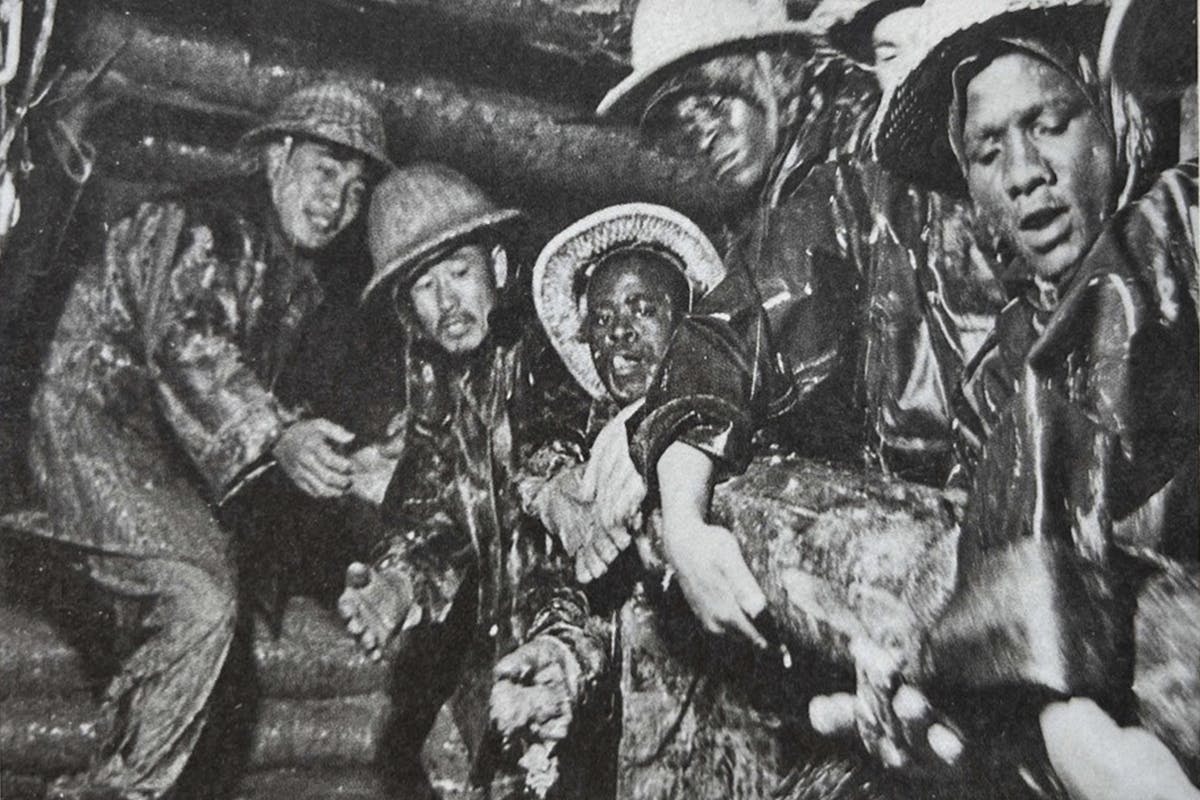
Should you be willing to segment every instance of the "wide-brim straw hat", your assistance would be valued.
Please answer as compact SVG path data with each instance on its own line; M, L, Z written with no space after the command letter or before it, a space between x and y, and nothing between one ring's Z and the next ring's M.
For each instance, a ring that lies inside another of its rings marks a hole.
M1197 8L1195 0L1115 0L1107 19L1101 47L1099 65L1102 77L1115 82L1140 97L1150 101L1163 101L1179 97L1197 81Z
M921 6L921 0L821 0L808 19L809 24L817 28L832 47L863 64L871 65L874 61L872 38L875 25L890 13L904 8Z
M367 238L375 271L362 295L364 300L386 282L406 285L416 279L431 258L461 242L487 235L504 242L513 236L524 215L519 209L500 207L478 186L464 175L443 164L421 162L397 169L386 175L373 192L367 222Z
M608 207L580 219L555 236L539 254L533 271L532 284L534 304L547 335L569 371L583 389L596 399L608 398L608 392L596 369L584 333L586 309L583 302L588 274L603 258L617 251L634 246L663 250L682 266L694 299L702 296L718 284L726 274L725 267L715 247L695 223L683 214L664 206L646 203L631 203Z
M298 136L336 144L366 157L385 170L395 167L387 152L385 127L378 105L365 94L344 83L334 81L319 83L303 87L284 98L266 121L243 135L240 141L243 147L258 144L277 137Z
M980 41L990 33L1021 21L1021 27L1052 32L1072 23L1072 16L1083 13L1103 14L1107 0L931 0L923 6L927 26L922 45L908 58L901 78L884 98L874 123L875 153L882 165L902 176L928 186L962 192L962 174L949 142L948 119L953 99L952 72L962 61L978 51Z
M596 108L596 115L602 117L626 110L653 89L667 70L683 61L717 49L764 40L811 39L817 35L817 29L805 22L794 22L788 19L784 0L642 0L635 10L631 33L631 55L632 73L608 92Z

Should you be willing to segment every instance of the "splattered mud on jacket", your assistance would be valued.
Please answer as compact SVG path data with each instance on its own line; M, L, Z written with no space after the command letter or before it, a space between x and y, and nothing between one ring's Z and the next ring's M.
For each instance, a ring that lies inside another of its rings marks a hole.
M170 554L176 541L195 537L212 524L205 503L219 503L266 463L269 450L294 414L278 402L270 390L307 315L322 299L311 264L290 252L279 236L226 209L166 202L144 204L108 232L103 258L86 265L73 288L46 359L43 382L34 404L33 461L36 476L47 496L59 539L129 555Z
M448 704L472 760L473 782L485 784L496 765L487 736L489 698L495 662L527 638L536 613L546 607L570 574L553 539L528 518L523 518L513 484L517 469L545 438L578 439L588 405L544 340L531 333L511 345L486 341L480 353L461 365L414 350L408 369L409 388L404 451L386 495L382 512L393 534L383 543L391 566L410 581L419 619L441 631L438 635L461 642L447 654L447 667L457 676ZM466 776L452 775L441 778L462 785Z
M1000 302L1000 288L975 241L965 209L943 197L918 191L896 181L874 165L846 160L814 167L777 208L763 209L758 223L728 256L729 278L703 299L679 327L631 443L635 458L646 473L670 442L678 438L709 453L725 476L745 469L754 433L776 416L772 434L803 454L843 460L864 460L901 475L938 483L949 467L953 441L949 403L962 365L980 342Z
M1007 306L991 339L969 369L959 409L965 462L973 474L973 488L963 527L957 592L938 638L955 644L956 659L937 668L972 684L1024 683L1063 693L1105 696L1125 688L1118 655L1133 649L1122 603L1140 573L1173 572L1172 561L1191 566L1193 593L1200 536L1197 509L1198 394L1197 259L1195 248L1196 165L1192 162L1166 172L1142 198L1117 213L1082 263L1051 292L1032 291ZM1197 776L1196 730L1200 727L1200 683L1193 673L1176 685L1175 720L1155 722L1155 729ZM1181 645L1196 638L1185 629L1173 636Z

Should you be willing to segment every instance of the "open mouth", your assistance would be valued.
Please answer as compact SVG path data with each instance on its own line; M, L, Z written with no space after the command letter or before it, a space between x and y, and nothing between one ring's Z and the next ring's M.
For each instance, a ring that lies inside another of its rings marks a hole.
M627 377L633 374L640 372L642 366L643 360L640 356L630 353L618 353L613 355L610 361L610 368L613 375L619 377Z
M1057 246L1070 232L1068 209L1064 206L1048 206L1021 216L1018 224L1019 230L1034 250L1041 252L1045 252Z
M323 234L328 234L333 232L336 228L337 219L334 216L318 212L310 211L306 211L305 213L311 227L317 232Z

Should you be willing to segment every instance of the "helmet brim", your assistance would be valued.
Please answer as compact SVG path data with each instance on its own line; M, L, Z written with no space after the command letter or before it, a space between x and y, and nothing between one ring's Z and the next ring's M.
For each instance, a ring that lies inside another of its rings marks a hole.
M378 269L362 293L360 301L365 302L385 284L407 285L417 278L426 260L438 252L490 229L499 232L502 239L510 239L519 225L526 219L524 213L517 209L507 208L485 214L446 229L411 246L392 258L384 268Z

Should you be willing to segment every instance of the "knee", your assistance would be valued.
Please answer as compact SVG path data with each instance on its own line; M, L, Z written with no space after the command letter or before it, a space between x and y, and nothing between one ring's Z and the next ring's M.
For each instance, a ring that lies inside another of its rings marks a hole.
M194 631L198 636L232 634L237 610L236 589L232 574L224 570L211 570L176 562L166 568L166 582L157 611L169 617L163 622Z

